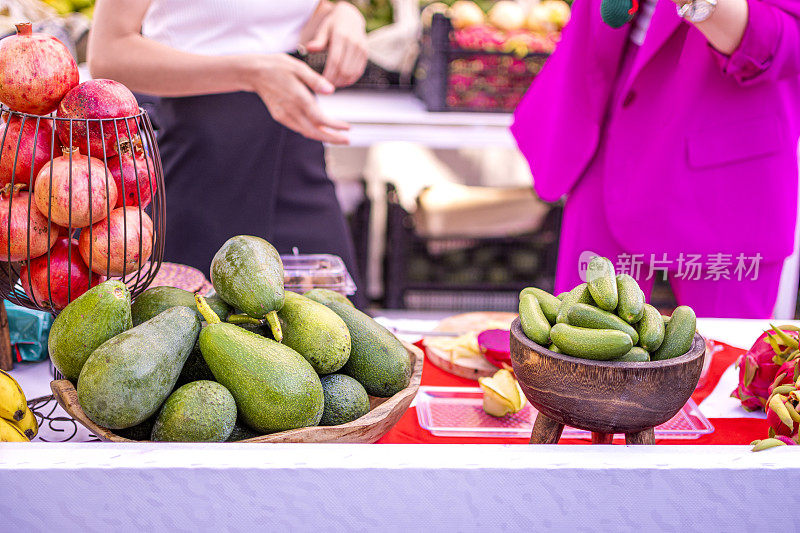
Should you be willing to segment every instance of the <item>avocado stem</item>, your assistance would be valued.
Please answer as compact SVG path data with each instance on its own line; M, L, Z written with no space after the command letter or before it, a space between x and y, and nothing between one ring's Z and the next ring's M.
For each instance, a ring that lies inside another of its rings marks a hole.
M221 323L221 321L217 314L210 307L204 297L198 294L195 294L195 299L197 307L199 311L209 325Z
M243 324L257 325L259 326L264 325L264 320L251 317L245 314L232 314L227 318L227 322L238 325Z
M278 317L277 311L270 311L265 317L266 320L273 334L273 336L277 342L282 342L282 332L280 324Z

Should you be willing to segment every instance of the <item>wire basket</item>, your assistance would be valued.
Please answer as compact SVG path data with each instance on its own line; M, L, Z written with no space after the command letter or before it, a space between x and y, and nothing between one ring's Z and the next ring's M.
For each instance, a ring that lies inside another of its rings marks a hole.
M163 171L153 128L147 113L142 109L135 115L104 119L85 119L35 115L14 111L0 103L0 112L5 122L0 135L0 296L24 307L56 313L92 286L111 278L123 280L134 297L147 288L159 270L164 253L165 202Z

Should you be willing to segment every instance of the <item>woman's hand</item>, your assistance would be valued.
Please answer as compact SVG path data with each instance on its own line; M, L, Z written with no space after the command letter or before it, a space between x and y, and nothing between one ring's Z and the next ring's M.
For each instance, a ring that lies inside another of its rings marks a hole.
M273 118L285 126L309 138L333 144L348 144L348 137L342 133L350 128L346 122L329 118L323 114L312 92L320 94L331 94L335 89L332 83L314 71L306 64L286 54L243 55L245 78L245 83L249 90L257 93L265 104Z
M304 46L310 52L318 52L326 50L328 53L323 75L328 80L335 86L340 87L351 85L361 77L367 64L367 54L365 22L363 17L356 7L346 2L337 2L330 10L319 24L314 35Z

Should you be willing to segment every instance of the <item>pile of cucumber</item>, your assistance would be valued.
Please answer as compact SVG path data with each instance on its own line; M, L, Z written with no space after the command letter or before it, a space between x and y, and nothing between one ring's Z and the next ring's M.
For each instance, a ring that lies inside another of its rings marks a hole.
M345 296L315 288L303 295L284 290L284 267L272 244L255 236L238 236L228 240L213 258L210 277L218 295L206 299L175 287L154 287L143 292L133 302L126 286L116 279L101 283L71 302L54 321L48 342L49 354L56 368L76 385L79 403L89 419L132 440L189 441L227 441L314 425L337 425L357 419L370 411L369 395L387 398L409 386L412 368L408 352L397 337L355 308Z
M580 358L606 361L645 362L669 359L685 354L691 347L696 329L696 315L690 306L678 306L670 317L662 316L657 309L645 302L644 294L635 279L627 274L616 275L613 263L607 258L597 256L590 261L586 276L587 282L557 296L535 287L526 288L520 293L519 312L522 330L529 339L553 351Z

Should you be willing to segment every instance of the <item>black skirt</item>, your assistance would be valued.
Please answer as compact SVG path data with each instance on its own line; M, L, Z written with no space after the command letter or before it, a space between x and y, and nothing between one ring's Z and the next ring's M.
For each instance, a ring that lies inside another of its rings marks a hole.
M327 253L341 256L358 284L351 239L332 184L326 173L323 145L294 132L274 120L259 97L253 93L240 92L213 95L159 99L153 107L165 177L167 201L166 260L189 265L199 269L207 275L213 255L228 238L242 234L260 236L272 243L281 254L291 253L294 246L302 253Z

